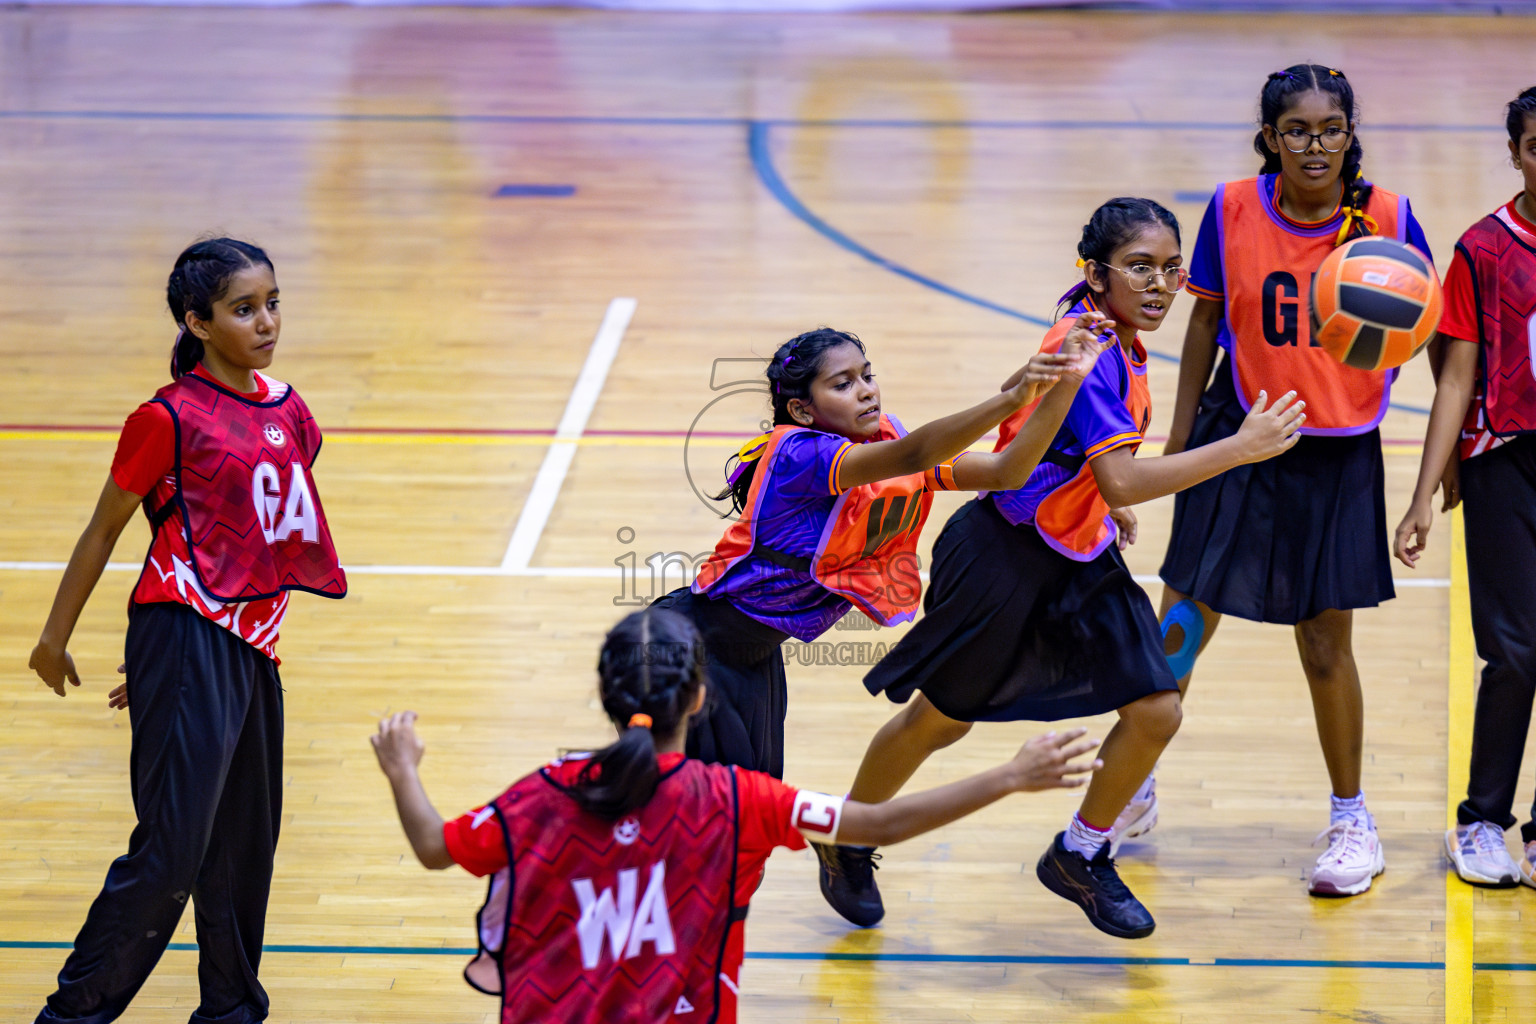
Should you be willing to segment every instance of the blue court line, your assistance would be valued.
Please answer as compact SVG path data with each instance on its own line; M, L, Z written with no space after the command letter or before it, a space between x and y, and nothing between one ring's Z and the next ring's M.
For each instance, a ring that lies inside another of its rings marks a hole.
M506 184L499 187L493 194L493 198L520 197L567 197L575 194L577 186L566 184Z
M1041 130L1066 131L1132 130L1252 131L1253 122L1177 121L1066 119L841 119L753 118L720 116L593 116L494 114L315 113L271 111L148 111L111 109L0 110L0 120L84 120L333 123L374 123L473 124L742 128L755 124L816 128ZM1362 125L1366 132L1443 133L1503 133L1503 125L1467 125L1386 123Z
M1236 958L1136 957L1033 955L964 955L921 953L876 953L773 951L749 951L744 955L750 960L987 965L1078 966L1150 966L1412 970L1444 971L1443 961L1347 960L1267 958ZM334 955L396 955L473 956L478 950L468 947L441 947L268 944L263 947L264 952ZM74 943L63 941L52 942L0 940L0 949L72 949ZM1536 963L1486 963L1474 963L1474 969L1485 971L1536 971ZM171 951L196 951L196 943L169 943Z
M923 286L976 306L1036 325L1049 328L1054 322L1019 311L957 289L908 268L873 251L833 226L809 209L789 188L778 172L772 160L769 122L755 121L748 126L748 145L751 161L761 183L789 212L835 244L889 271Z

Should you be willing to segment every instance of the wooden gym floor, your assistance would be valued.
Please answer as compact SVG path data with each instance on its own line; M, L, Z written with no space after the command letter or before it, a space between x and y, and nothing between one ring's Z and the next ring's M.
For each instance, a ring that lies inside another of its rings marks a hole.
M302 390L329 435L317 474L354 589L345 603L296 598L283 639L289 785L263 972L277 1022L488 1022L496 1008L457 977L483 887L462 873L427 874L409 856L365 738L383 712L420 710L429 788L446 814L471 807L561 748L604 741L591 675L598 638L627 605L659 592L716 539L721 524L696 496L762 415L750 362L793 333L825 322L868 340L889 408L914 424L982 397L1032 351L1073 270L1077 230L1096 203L1114 194L1148 194L1179 213L1188 253L1213 184L1253 173L1252 118L1264 73L1305 57L1345 68L1359 90L1369 175L1412 197L1442 266L1459 231L1520 187L1505 160L1501 105L1530 82L1536 25L1517 19L1183 16L1115 12L844 18L316 8L279 11L4 8L0 16L0 728L0 1018L30 1020L130 825L127 717L106 710L144 528L130 528L71 645L87 684L62 703L24 668L67 555L101 486L121 419L162 383L173 329L161 302L171 258L196 235L217 228L266 245L284 286L285 330L274 372ZM1326 780L1289 631L1229 621L1200 665L1182 732L1161 764L1162 825L1123 855L1124 874L1160 920L1148 941L1116 942L1035 883L1029 867L1076 804L1065 793L1021 797L888 852L878 874L890 912L879 930L851 931L821 903L809 855L777 854L751 916L743 1018L755 1021L1525 1021L1536 1015L1529 890L1478 892L1446 878L1439 837L1464 782L1473 656L1444 521L1423 566L1388 606L1357 615L1357 648L1368 699L1366 786L1390 862L1371 894L1342 902L1309 899L1303 881L1326 818ZM890 706L864 694L858 665L803 665L790 663L789 780L839 792ZM1385 433L1390 521L1404 511L1432 391L1423 361L1406 368ZM126 1020L182 1022L197 1002L190 916ZM919 776L930 785L1000 761L1039 726L982 726ZM1156 435L1168 424L1185 308L1152 341ZM1146 506L1131 566L1155 582L1172 503ZM876 634L834 630L827 642L874 642Z

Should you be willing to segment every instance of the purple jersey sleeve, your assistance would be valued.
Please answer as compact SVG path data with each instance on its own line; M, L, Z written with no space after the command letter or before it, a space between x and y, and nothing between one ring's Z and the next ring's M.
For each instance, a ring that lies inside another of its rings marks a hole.
M1119 446L1141 442L1142 437L1126 406L1120 381L1124 362L1123 355L1117 352L1106 352L1098 361L1074 398L1065 422L1082 448L1082 454L1089 459Z
M1193 254L1188 264L1190 275L1189 287L1192 293L1203 298L1220 299L1224 294L1224 281L1219 225L1220 210L1218 204L1222 194L1219 189L1208 204L1199 229Z
M1404 207L1406 215L1405 240L1418 249L1433 263L1433 256L1426 237L1422 227L1413 213L1410 203L1405 198Z
M854 444L845 438L815 430L799 430L791 433L782 440L775 455L773 472L774 490L784 498L824 497L840 493L836 486L836 474L843 457Z

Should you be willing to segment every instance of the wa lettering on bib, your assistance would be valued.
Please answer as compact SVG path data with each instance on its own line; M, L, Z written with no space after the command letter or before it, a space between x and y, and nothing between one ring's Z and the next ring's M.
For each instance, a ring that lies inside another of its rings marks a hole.
M159 390L154 400L169 410L176 434L175 493L162 507L145 508L157 530L178 510L192 566L202 593L220 602L248 602L270 598L288 590L304 590L335 599L344 596L347 588L310 470L321 444L320 432L302 398L281 382L269 381L269 393L278 396L259 403L195 375L187 375Z
M545 770L522 780L492 802L508 842L509 867L494 875L478 921L481 952L465 971L466 979L479 990L502 996L502 1024L605 1021L657 1022L680 1017L703 1024L716 1019L721 1005L728 934L746 909L733 907L738 839L735 769L688 760L665 776L649 803L616 823L585 813Z
M1292 389L1307 403L1305 434L1346 435L1365 433L1377 426L1387 409L1390 385L1397 371L1365 371L1342 365L1311 339L1308 301L1313 273L1335 246L1337 224L1310 228L1282 221L1265 191L1262 177L1225 183L1218 188L1220 246L1224 278L1225 316L1231 339L1230 361L1238 395L1245 409L1250 408L1261 390L1272 400ZM1377 233L1402 240L1406 230L1406 199L1374 187L1365 212L1377 223Z

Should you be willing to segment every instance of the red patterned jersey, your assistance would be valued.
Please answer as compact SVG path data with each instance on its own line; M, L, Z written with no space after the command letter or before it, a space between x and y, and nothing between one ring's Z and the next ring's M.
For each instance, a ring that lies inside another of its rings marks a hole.
M1462 430L1461 455L1464 460L1495 447L1510 436L1536 430L1536 370L1531 357L1536 347L1536 227L1520 216L1513 200L1469 228L1457 243L1453 264L1446 282L1446 310L1439 328L1444 335L1479 344L1481 372L1476 396Z
M567 791L587 761L567 758L521 780L488 806L445 825L445 840L455 861L478 874L492 873L487 901L478 918L481 952L465 971L466 979L479 990L503 996L503 1024L624 1020L636 1024L734 1022L747 902L774 847L804 848L806 837L834 842L841 819L842 799L793 789L762 774L689 760L673 753L660 758L664 779L647 805L616 822L582 811Z
M113 477L119 486L142 495L155 534L132 599L135 603L182 602L275 659L275 648L290 589L305 589L338 598L345 593L345 578L339 566L309 469L319 448L321 437L305 404L286 384L257 374L259 391L248 396L228 389L199 369L159 391L127 421L114 462Z

